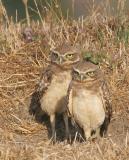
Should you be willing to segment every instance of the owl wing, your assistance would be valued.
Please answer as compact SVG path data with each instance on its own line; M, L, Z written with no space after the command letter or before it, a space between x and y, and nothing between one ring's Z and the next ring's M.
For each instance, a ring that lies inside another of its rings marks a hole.
M72 112L73 109L72 102L72 81L71 81L68 88L67 95L67 109L69 117L72 117L73 110Z
M109 88L106 81L104 80L102 84L102 89L104 102L105 106L104 104L105 109L104 107L105 111L105 119L103 124L101 128L101 134L102 136L107 133L109 123L110 123L112 115L112 110L111 99L110 101L111 95L109 89Z
M50 66L48 66L43 72L39 81L38 85L36 87L36 91L40 93L41 97L42 95L47 89L51 82L52 78L53 70L52 72L52 67Z
M73 81L71 81L68 88L67 95L67 111L68 115L71 119L71 124L77 128L78 130L78 126L74 119L73 110L73 98L72 100L73 95L72 82Z
M29 109L30 114L36 114L38 110L42 110L40 108L40 100L43 95L47 89L51 82L52 78L53 70L52 72L52 67L50 66L48 66L42 73L41 77L37 86L36 87L36 88L33 94L32 93L31 101Z

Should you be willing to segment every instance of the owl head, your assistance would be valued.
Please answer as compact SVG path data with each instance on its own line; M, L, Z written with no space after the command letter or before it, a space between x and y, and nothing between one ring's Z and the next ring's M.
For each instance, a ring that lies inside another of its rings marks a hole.
M89 82L93 81L97 79L99 75L99 67L96 65L90 62L88 62L84 60L82 61L81 61L76 65L73 67L72 76L73 80L79 82Z
M77 48L67 44L63 44L65 45L62 45L56 48L57 49L52 49L50 55L50 60L51 62L60 66L64 68L68 68L73 65L77 63L78 61L79 63L80 57L81 59L79 49L77 49Z

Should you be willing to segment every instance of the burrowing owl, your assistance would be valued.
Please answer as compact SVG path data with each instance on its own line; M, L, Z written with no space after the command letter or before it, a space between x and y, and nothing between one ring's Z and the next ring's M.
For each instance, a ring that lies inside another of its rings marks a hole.
M66 112L66 107L67 103L66 102L66 98L68 87L72 77L71 76L71 69L73 65L77 63L80 59L80 55L77 50L73 47L66 44L67 45L62 45L55 49L56 50L51 50L50 57L51 64L50 62L50 64L43 73L41 77L39 85L37 90L39 91L37 92L43 92L43 94L41 97L40 102L42 110L50 116L50 120L52 129L52 137L55 137L55 114L58 113L63 113L64 122L65 122L66 131L66 135L67 137L69 133L68 124L68 120Z
M98 136L98 133L100 133L100 128L107 129L108 124L110 120L111 112L111 107L109 104L108 91L106 88L105 81L104 81L102 73L99 68L95 65L89 62L84 61L80 61L78 64L73 67L72 76L72 80L69 86L68 93L68 108L71 115L77 124L84 130L85 138L87 139L92 138Z

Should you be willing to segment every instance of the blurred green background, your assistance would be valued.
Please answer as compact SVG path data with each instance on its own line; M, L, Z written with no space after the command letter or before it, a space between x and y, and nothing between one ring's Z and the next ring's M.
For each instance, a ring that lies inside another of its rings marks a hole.
M94 11L98 12L103 12L103 14L112 15L117 15L122 13L127 14L129 13L129 0L120 0L122 1L114 0L55 0L57 1L61 4L61 8L64 16L67 12L68 11L70 16L73 16L74 14L74 18L78 18L78 17L83 15L86 16L93 13ZM2 0L3 3L6 9L8 14L11 18L11 15L15 21L16 15L16 11L18 20L24 19L25 17L25 11L24 6L22 2L22 0ZM34 19L38 19L38 15L36 14L34 10L36 10L35 4L33 0L29 0L28 3L29 8L29 12L32 18ZM45 7L47 3L52 3L52 0L37 0L38 6L41 12L42 12L44 5Z

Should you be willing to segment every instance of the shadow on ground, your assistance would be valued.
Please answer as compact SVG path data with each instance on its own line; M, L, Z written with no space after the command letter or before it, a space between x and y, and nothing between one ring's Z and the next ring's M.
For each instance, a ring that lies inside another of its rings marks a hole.
M50 123L49 116L44 113L41 108L40 101L40 97L38 92L34 92L32 95L31 100L29 107L29 113L30 115L34 115L35 119L37 123L40 123L46 126L47 128L48 134L47 132L48 136L49 140L51 137L51 127ZM71 120L69 118L69 127L70 131L71 139L70 141L72 142L76 140L80 142L84 142L85 139L84 136L83 130L76 124L75 123L75 127L71 124ZM65 139L66 138L64 132L65 134L65 127L62 115L56 115L56 140L60 142L64 141Z

